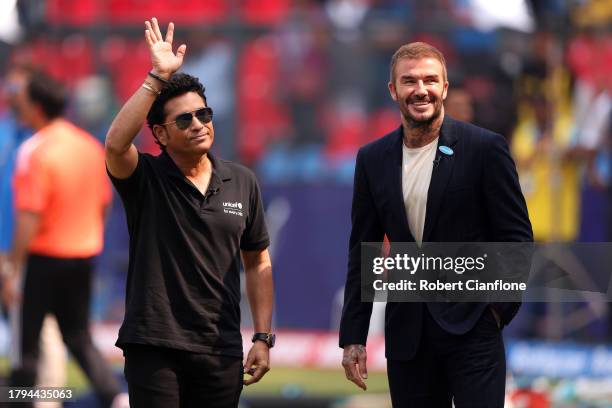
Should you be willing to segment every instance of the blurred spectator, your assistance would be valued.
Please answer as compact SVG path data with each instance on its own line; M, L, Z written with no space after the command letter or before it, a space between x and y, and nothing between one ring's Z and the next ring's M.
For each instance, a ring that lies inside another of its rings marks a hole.
M608 132L610 116L612 112L612 80L610 76L612 69L612 36L607 33L597 32L593 35L580 34L574 37L568 47L568 62L575 76L573 108L575 120L575 135L579 145L590 160L587 169L587 179L593 187L603 189L606 183L598 167L597 158L601 157L607 142L606 137Z
M67 102L67 93L60 83L41 73L31 73L15 98L19 119L34 130L35 134L19 148L14 178L16 218L15 237L9 260L5 265L2 298L9 305L20 303L20 328L16 334L20 341L19 365L11 372L10 385L24 387L33 386L36 382L41 327L46 314L53 313L57 319L64 341L89 378L97 394L106 407L114 402L120 403L124 399L119 384L93 344L89 331L89 309L94 256L102 250L103 224L104 215L111 198L110 186L104 172L104 159L102 146L90 135L61 118ZM19 289L23 267L24 273L23 290Z
M449 89L447 97L445 101L445 112L452 118L463 121L472 123L474 120L474 114L473 99L469 92L460 84L459 86L455 85Z
M579 228L580 190L581 192L580 161L581 156L576 154L576 143L572 133L573 120L570 107L568 72L556 63L562 59L557 42L549 33L541 32L537 36L525 61L521 75L516 82L519 103L517 107L517 123L511 139L513 155L516 161L522 187L527 203L536 241L571 241L577 238Z
M112 119L113 100L114 96L111 92L111 85L109 80L101 76L92 76L85 77L77 82L74 91L74 111L76 124L96 137L101 142L103 141L107 130Z
M512 151L516 160L522 189L526 199L534 233L534 239L541 241L571 241L577 238L580 188L579 166L577 162L569 157L571 129L569 117L555 117L548 96L543 94L536 94L529 97L519 113L519 121L512 137Z
M3 113L0 117L0 234L0 257L7 253L11 248L13 236L13 229L14 213L12 201L13 197L11 183L13 173L15 156L18 147L31 133L29 130L19 124L13 114L13 110L15 106L15 98L18 92L25 84L30 68L18 66L10 69L5 81L3 96L5 96L9 105L12 109Z
M315 1L298 1L295 6L293 12L277 34L278 38L281 67L281 79L284 84L283 95L287 102L293 126L293 137L290 144L294 146L300 146L313 143L319 144L325 141L325 135L322 127L323 105L318 102L326 100L329 59L328 45L329 41L327 29L324 25L324 15Z
M215 146L222 158L229 159L234 159L234 137L235 127L234 123L235 113L235 94L234 67L236 63L236 56L229 42L219 37L213 37L207 33L203 33L199 31L194 31L187 41L189 45L189 52L182 70L200 78L206 89L210 105L215 111L215 127L217 138Z
M548 32L539 32L523 63L522 72L515 84L517 99L517 123L511 138L511 150L516 161L521 185L527 204L535 240L548 242L572 241L578 238L580 224L581 168L581 155L577 153L576 142L571 129L573 123L570 106L568 72L556 63L561 57L557 41ZM554 308L544 303L526 303L521 313L519 334L526 337L557 338L564 337L559 314L564 305Z

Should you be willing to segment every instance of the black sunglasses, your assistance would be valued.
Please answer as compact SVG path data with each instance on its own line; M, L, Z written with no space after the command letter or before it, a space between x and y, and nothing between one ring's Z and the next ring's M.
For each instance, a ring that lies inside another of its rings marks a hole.
M208 107L204 107L194 111L180 114L176 116L174 121L167 122L160 125L166 125L170 124L175 123L178 129L183 130L187 129L191 124L194 116L202 123L207 123L211 121L213 116L213 112L212 108Z

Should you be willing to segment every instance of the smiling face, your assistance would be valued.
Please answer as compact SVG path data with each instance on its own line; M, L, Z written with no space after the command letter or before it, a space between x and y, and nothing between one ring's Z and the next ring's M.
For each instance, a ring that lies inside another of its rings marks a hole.
M168 123L164 125L155 125L153 129L157 138L161 144L165 146L167 151L182 155L202 155L207 153L212 146L214 139L214 129L212 121L205 123L200 122L194 115L190 124L186 129L182 130L177 127L176 123ZM166 112L164 123L175 121L178 115L188 112L193 112L206 106L202 97L195 92L188 92L184 94L168 100L165 105L164 110Z
M443 115L444 111L443 102L447 95L448 83L445 79L443 66L438 59L429 57L416 59L408 58L402 58L398 60L394 70L393 80L388 85L391 96L398 104L402 115L406 123L412 127L428 126Z

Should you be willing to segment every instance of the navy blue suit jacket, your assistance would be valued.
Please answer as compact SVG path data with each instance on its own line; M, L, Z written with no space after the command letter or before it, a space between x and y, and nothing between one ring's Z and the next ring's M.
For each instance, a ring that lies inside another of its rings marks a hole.
M519 185L518 176L505 139L500 135L446 116L440 131L437 147L445 145L453 149L454 155L444 155L437 150L438 164L434 167L428 192L423 242L532 242L533 236L525 201ZM349 244L348 270L340 332L340 346L351 344L366 344L372 303L361 302L361 242L381 242L386 234L390 242L415 242L408 225L402 193L402 153L403 131L401 126L397 130L361 148L357 154L351 217L352 227ZM391 359L404 360L411 359L417 351L420 339L424 307L428 308L435 321L449 333L462 334L472 329L489 304L481 303L387 303L385 320L386 356ZM520 303L495 303L490 305L499 313L503 325L508 324L518 310Z

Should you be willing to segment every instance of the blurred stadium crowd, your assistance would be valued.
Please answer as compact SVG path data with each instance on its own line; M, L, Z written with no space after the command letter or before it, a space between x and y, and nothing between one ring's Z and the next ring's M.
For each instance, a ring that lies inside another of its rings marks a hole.
M430 42L443 52L448 63L450 88L445 110L449 115L501 133L508 138L518 169L537 241L612 241L612 0L507 0L500 2L481 0L157 0L3 0L0 9L0 82L6 94L11 89L5 75L14 65L26 62L40 66L68 85L73 95L67 117L102 140L118 107L138 88L150 66L149 53L142 36L144 20L154 15L164 24L172 20L178 27L174 42L188 44L184 71L199 77L205 85L209 104L215 110L216 150L222 156L245 164L256 170L263 188L273 242L273 253L278 279L276 326L294 329L333 329L335 300L344 280L349 207L355 155L357 148L399 126L398 110L388 94L389 59L399 45L412 41ZM611 345L612 315L606 306L584 303L546 307L542 304L525 307L510 334L518 339L575 340ZM116 321L122 318L124 274L127 268L127 236L118 202L108 225L106 250L100 261L95 309L97 319ZM4 98L0 98L0 157L3 209L10 198L9 167L16 148L28 132L17 124ZM159 151L148 129L143 129L138 141L140 150L155 153ZM317 290L322 298L306 311L303 305L309 290ZM297 282L303 283L305 295L286 293ZM2 214L2 230L12 221ZM301 257L307 258L301 268L294 263ZM571 320L567 317L582 310L580 318Z
M273 183L337 181L348 184L352 179L351 164L357 147L397 126L396 114L386 88L389 57L398 45L409 40L423 40L434 44L445 54L450 70L451 94L448 108L452 114L511 137L514 131L523 134L531 119L526 111L530 103L540 105L546 126L563 128L561 139L588 138L589 149L599 142L590 129L581 131L582 124L591 123L591 107L605 87L610 67L609 2L554 0L526 2L510 1L494 6L489 2L465 0L408 1L378 0L264 0L146 1L137 0L17 1L21 34L19 42L5 43L1 51L4 71L13 61L29 60L41 65L74 89L73 119L102 139L114 109L128 97L149 65L148 51L142 40L142 21L149 15L177 23L179 39L189 45L185 70L202 78L211 97L222 155L256 167L264 181ZM143 150L157 151L150 135L144 133L140 143Z

